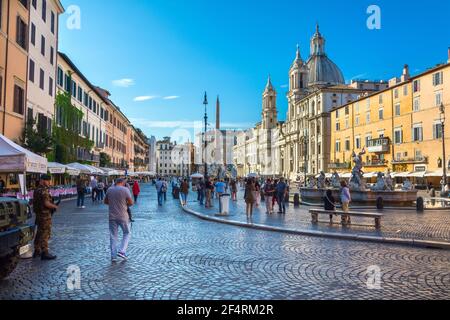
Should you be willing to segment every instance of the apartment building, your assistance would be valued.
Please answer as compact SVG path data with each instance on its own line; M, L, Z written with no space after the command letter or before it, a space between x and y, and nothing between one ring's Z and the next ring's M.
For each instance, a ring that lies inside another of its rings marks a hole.
M1 0L0 3L0 133L10 139L18 142L22 134L25 121L27 89L27 69L29 44L28 40L29 32L30 8L29 0Z
M442 127L450 118L450 49L447 63L438 65L415 76L410 76L408 66L404 66L402 77L391 79L389 88L366 96L332 110L331 117L331 168L343 172L350 172L353 151L358 153L365 149L365 172L383 172L390 170L395 173L406 173L413 177L421 177L426 176L438 178L443 175L443 167L447 166L450 170L450 126L445 126L446 162L444 163ZM448 119L444 123L444 116Z
M28 70L27 105L27 121L33 120L37 122L37 126L39 130L47 131L50 135L55 112L55 100L56 88L57 66L58 38L59 15L65 12L59 0L32 0L30 3L30 24L28 42L29 51Z

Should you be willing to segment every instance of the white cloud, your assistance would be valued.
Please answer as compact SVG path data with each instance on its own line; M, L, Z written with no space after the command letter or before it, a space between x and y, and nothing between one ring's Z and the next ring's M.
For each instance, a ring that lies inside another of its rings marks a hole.
M162 99L166 100L172 100L180 98L179 96L167 96Z
M113 85L117 87L122 87L127 88L133 86L135 83L133 79L125 78L123 79L121 79L112 81Z
M137 102L141 102L155 99L156 98L158 97L156 96L139 96L133 99L135 100L133 101Z

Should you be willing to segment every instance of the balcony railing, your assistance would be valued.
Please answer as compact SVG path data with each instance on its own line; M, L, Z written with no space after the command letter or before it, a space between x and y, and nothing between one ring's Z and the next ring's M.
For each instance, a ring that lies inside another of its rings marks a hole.
M391 142L389 138L379 138L377 139L373 139L368 141L367 150L371 153L380 153L389 152L390 148Z
M97 155L91 152L85 151L87 150L78 149L77 154L77 160L80 161L86 161L98 163L100 162L100 155Z
M393 160L392 163L395 164L428 164L429 158L428 156L420 156L422 157L408 158L398 158Z
M328 166L329 169L349 169L351 168L351 164L346 162L344 163L330 163Z
M388 162L385 160L371 160L362 164L367 167L372 167L387 166Z

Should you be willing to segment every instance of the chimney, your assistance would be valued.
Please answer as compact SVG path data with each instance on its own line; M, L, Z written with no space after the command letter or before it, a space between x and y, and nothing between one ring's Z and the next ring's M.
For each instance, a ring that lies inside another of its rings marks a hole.
M401 82L404 82L410 79L409 68L409 67L406 63L403 69L401 80Z

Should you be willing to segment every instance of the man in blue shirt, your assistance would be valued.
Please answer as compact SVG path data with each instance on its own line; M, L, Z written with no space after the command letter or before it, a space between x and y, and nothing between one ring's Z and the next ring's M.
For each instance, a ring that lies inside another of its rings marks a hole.
M155 185L157 192L158 198L158 202L159 206L162 206L163 203L163 199L164 193L163 194L164 188L164 183L161 178L159 178Z
M215 185L217 195L219 198L219 212L223 213L222 212L222 204L220 199L221 197L225 192L226 184L222 181L224 180L219 180Z
M285 199L287 190L287 186L282 177L276 187L276 191L277 199L279 206L279 214L286 214L286 210Z

